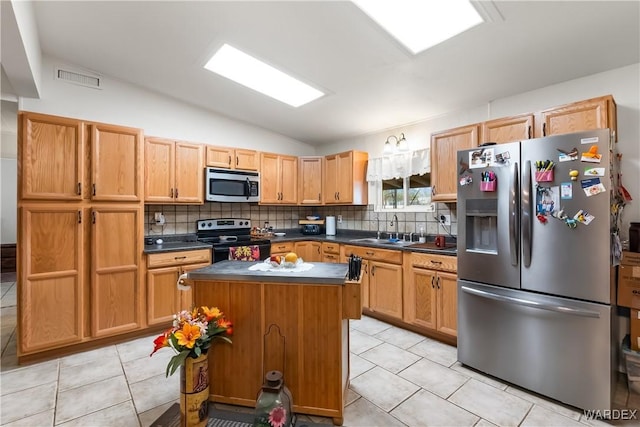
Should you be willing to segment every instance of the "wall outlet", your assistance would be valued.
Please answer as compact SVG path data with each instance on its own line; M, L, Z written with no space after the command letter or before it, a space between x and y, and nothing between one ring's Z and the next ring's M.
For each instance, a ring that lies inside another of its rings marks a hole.
M165 223L165 219L164 215L160 212L155 212L154 214L154 218L156 225L164 225Z
M440 223L444 225L451 225L451 215L440 215Z
M338 223L342 223L342 215L338 215L337 217L337 221Z

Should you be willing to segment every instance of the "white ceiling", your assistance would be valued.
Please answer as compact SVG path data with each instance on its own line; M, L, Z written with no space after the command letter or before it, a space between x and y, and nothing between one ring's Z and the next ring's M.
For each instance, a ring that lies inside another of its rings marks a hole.
M640 3L636 1L496 1L497 17L433 48L413 56L349 1L198 1L194 2L140 1L39 1L34 5L41 49L45 53L81 67L138 85L224 115L271 130L310 144L320 144L414 122L465 108L483 105L492 100L611 69L640 62ZM261 95L203 69L204 62L224 43L229 43L323 90L328 95L297 109Z

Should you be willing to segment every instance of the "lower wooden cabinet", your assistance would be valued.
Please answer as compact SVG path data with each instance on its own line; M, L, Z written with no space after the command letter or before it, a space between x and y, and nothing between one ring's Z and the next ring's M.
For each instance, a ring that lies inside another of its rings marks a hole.
M312 262L318 262L322 261L322 243L314 241L299 241L295 243L294 248L294 252L305 261Z
M404 264L405 273L404 292L404 304L403 317L404 321L410 324L439 332L453 337L457 336L457 276L455 272L457 267L456 258L447 256L412 253L406 257Z
M271 255L278 255L283 256L290 252L293 252L295 248L294 242L291 241L287 242L271 243Z
M361 297L363 308L373 313L378 313L401 320L403 316L403 270L402 263L403 255L401 251L382 249L367 247L344 245L342 253L342 262L347 262L349 255L356 255L362 258L361 280L362 298Z
M143 315L144 305L142 300L140 262L141 264L142 242L143 212L140 205L127 206L112 204L108 206L94 206L91 210L92 236L91 243L91 328L93 337L99 337L115 335L141 328L143 324Z
M86 306L84 302L85 290L83 283L84 266L83 253L84 228L82 222L82 210L75 206L25 206L20 209L19 254L21 260L18 272L18 300L20 309L18 313L19 355L80 342L84 334L83 328Z
M335 243L322 242L322 262L337 263L341 262L340 253L341 255L341 247L339 244Z
M173 315L179 311L192 308L193 298L191 290L178 290L177 281L180 275L192 270L209 266L211 262L211 249L200 249L191 251L169 252L147 255L147 323L151 325L167 323L173 319Z

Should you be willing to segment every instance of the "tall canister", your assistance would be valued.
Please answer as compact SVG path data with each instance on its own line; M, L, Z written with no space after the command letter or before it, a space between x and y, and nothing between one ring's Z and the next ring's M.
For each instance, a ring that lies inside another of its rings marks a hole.
M640 222L631 222L629 229L629 250L633 252L640 252Z
M326 219L326 235L335 235L336 233L336 220L335 216L327 216Z

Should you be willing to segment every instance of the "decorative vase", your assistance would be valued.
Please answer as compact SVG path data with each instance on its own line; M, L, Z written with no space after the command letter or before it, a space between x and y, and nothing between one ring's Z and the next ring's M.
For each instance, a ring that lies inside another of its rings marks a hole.
M208 417L209 383L208 364L208 359L207 354L203 354L197 358L186 357L184 365L180 368L180 400L181 422L181 427L203 427L207 425Z

